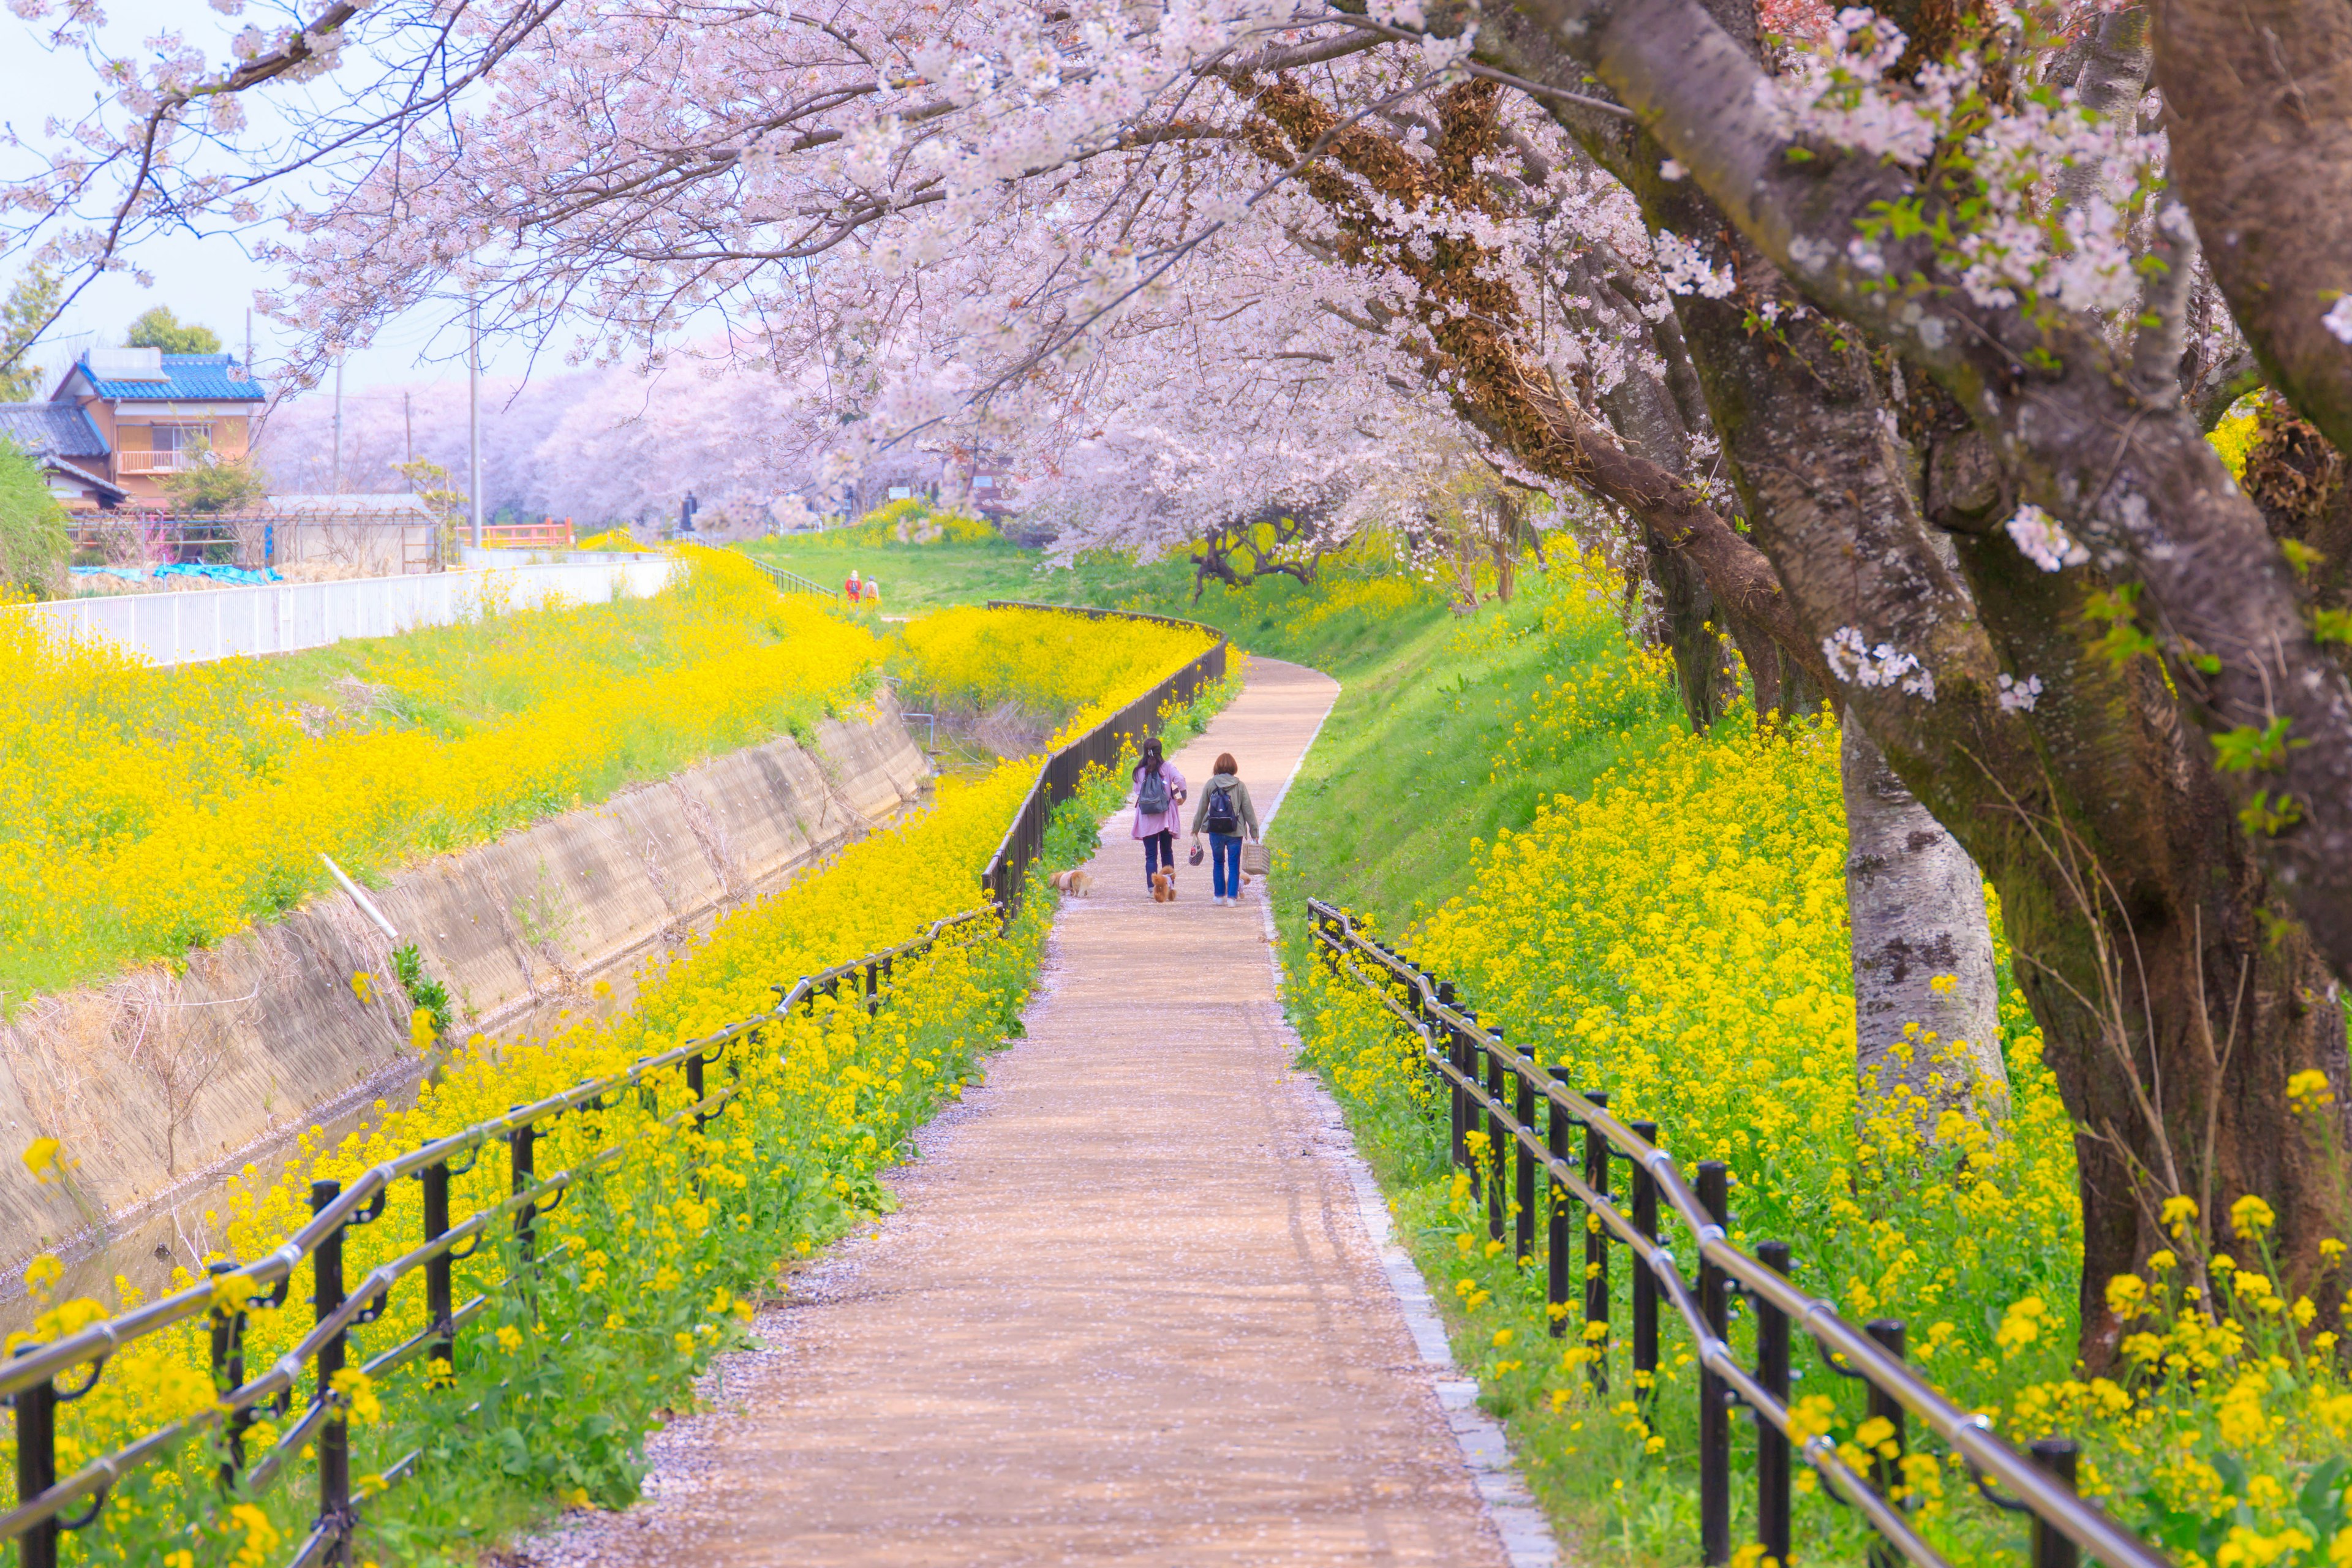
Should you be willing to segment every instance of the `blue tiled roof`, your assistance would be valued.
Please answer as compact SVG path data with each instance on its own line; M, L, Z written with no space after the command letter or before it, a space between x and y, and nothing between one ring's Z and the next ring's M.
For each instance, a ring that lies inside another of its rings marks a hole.
M5 437L21 449L30 453L50 453L68 458L105 456L108 448L98 429L79 407L70 404L21 403L0 405L0 437Z
M228 354L161 355L164 381L101 379L92 373L86 362L77 366L100 397L119 401L196 401L263 400L267 395L259 381L250 378L232 380L229 372L236 360Z

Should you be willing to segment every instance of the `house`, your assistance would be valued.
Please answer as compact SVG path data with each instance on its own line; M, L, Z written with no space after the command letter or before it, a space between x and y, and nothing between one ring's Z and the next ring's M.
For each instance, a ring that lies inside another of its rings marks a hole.
M0 437L37 459L52 495L70 511L110 510L127 499L128 491L107 477L108 446L85 412L71 405L37 403L34 404L0 404Z
M42 436L38 449L54 492L72 510L111 509L121 504L149 510L168 507L163 478L194 468L207 450L224 459L241 458L249 449L253 421L267 395L263 385L228 354L168 354L152 348L89 349L77 359L46 403L0 405L0 426Z

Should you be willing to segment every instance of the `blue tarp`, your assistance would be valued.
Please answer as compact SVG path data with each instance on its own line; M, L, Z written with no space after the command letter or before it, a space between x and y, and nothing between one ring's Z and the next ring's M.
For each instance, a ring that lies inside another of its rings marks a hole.
M252 585L283 581L282 575L274 569L249 570L225 564L203 563L185 564L169 563L152 568L152 577L195 577L229 584ZM110 575L131 581L147 581L152 569L130 566L78 566L71 568L72 574L83 576Z

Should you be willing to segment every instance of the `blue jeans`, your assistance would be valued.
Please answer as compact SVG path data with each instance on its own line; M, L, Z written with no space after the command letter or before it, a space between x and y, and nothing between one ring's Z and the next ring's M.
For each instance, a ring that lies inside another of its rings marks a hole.
M1143 840L1146 862L1146 887L1150 889L1156 872L1163 867L1172 873L1176 866L1172 830L1164 830L1157 834L1147 836Z
M1209 837L1213 861L1213 897L1239 897L1242 883L1240 861L1243 839L1240 836L1211 833Z

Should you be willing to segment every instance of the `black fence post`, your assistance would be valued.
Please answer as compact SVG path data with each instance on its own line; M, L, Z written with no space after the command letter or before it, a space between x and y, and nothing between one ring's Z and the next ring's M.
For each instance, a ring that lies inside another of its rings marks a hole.
M55 1415L57 1402L54 1380L46 1380L14 1394L17 1499L20 1506L47 1491L56 1481ZM30 1527L18 1540L21 1568L57 1568L60 1529L54 1516ZM37 1343L19 1344L15 1354L21 1356L41 1348Z
M1499 1243L1504 1236L1507 1201L1502 1106L1505 1099L1504 1030L1498 1024L1487 1029L1496 1037L1490 1048L1474 1041L1474 1047L1485 1057L1487 1107L1486 1187L1489 1238Z
M324 1563L341 1568L349 1562L350 1489L348 1423L338 1403L333 1382L345 1368L347 1335L339 1330L321 1343L315 1357L315 1400L327 1406L317 1441L320 1504L318 1526L329 1535ZM314 1253L314 1321L323 1323L344 1304L343 1227L340 1225L320 1240ZM332 1205L342 1193L339 1181L321 1179L311 1183L310 1197L314 1217Z
M1430 1026L1430 1047L1437 1047L1437 1032L1444 1029L1444 1058L1454 1061L1454 1026L1442 1020L1434 1006L1423 1006L1423 1016ZM1461 1101L1451 1091L1454 1084L1435 1063L1430 1063L1430 1070L1446 1082L1446 1115L1451 1122L1461 1119ZM1454 1007L1454 984L1430 977L1430 996Z
M510 1130L508 1135L510 1161L510 1194L518 1196L529 1189L535 1181L535 1129L529 1121ZM534 1258L536 1204L527 1202L519 1207L512 1222L521 1263L527 1267Z
M211 1313L209 1351L212 1376L216 1394L224 1395L242 1385L244 1379L243 1339L247 1315L241 1302L236 1309L225 1309L216 1300ZM245 1462L243 1435L251 1419L248 1409L230 1413L224 1420L224 1457L217 1468L216 1482L224 1493L233 1489ZM215 1278L234 1271L237 1265L223 1259L208 1265L207 1275Z
M427 1362L440 1361L454 1365L454 1337L453 1263L446 1248L428 1261L425 1267L428 1326L435 1334L427 1348ZM450 1175L446 1161L436 1163L421 1172L424 1237L428 1243L441 1238L449 1230Z
M2032 1568L2077 1568L2080 1552L2075 1543L2043 1518L2036 1514L2032 1526ZM2029 1455L2035 1466L2073 1491L2075 1488L2078 1450L2073 1440L2053 1437L2033 1440L2029 1446Z
M1461 1162L1472 1176L1474 1195L1479 1203L1485 1203L1487 1191L1486 1164L1472 1154L1469 1136L1480 1125L1480 1102L1475 1089L1484 1084L1485 1062L1475 1037L1481 1023L1475 1011L1465 1012L1466 1024L1461 1038L1460 1068L1464 1077Z
M1458 1171L1468 1165L1466 1135L1469 1129L1467 1117L1469 1100L1460 1076L1449 1076L1451 1119L1451 1156L1454 1168ZM1466 1075L1469 1070L1469 1058L1465 1033L1458 1027L1447 1026L1447 1057L1455 1075Z
M1658 1315L1658 1279L1645 1265L1636 1268L1632 1281L1633 1351L1636 1399L1646 1408L1654 1395L1659 1356ZM1633 1173L1632 1191L1633 1221L1638 1233L1653 1244L1658 1237L1658 1188L1654 1175L1645 1164L1637 1164ZM1654 1148L1658 1131L1655 1122L1643 1121L1630 1124L1634 1134Z
M1758 1413L1758 1541L1768 1562L1785 1568L1790 1550L1790 1448L1788 1436ZM1759 1294L1754 1298L1757 1310L1758 1380L1766 1393L1786 1408L1790 1392L1790 1327L1786 1313ZM1785 1243L1767 1242L1759 1245L1756 1256L1764 1266L1784 1279L1790 1277L1791 1251Z
M694 1108L693 1121L696 1131L701 1133L709 1119L703 1110L706 1096L705 1058L698 1048L684 1063L690 1102Z
M1608 1386L1607 1355L1611 1313L1609 1267L1609 1233L1593 1214L1584 1219L1584 1342L1589 1353L1588 1369L1596 1389L1605 1392ZM1605 1133L1596 1125L1588 1123L1585 1130L1582 1178L1598 1195L1609 1198L1610 1149ZM1606 1110L1609 1097L1605 1091L1587 1090L1583 1096L1597 1108Z
M1889 1495L1901 1474L1900 1460L1907 1444L1906 1411L1900 1402L1873 1383L1867 1384L1866 1417L1885 1419L1892 1427L1892 1436L1883 1444L1871 1446L1872 1484L1884 1495ZM1906 1330L1903 1321L1881 1318L1866 1323L1864 1332L1888 1354L1898 1361L1906 1356ZM1867 1555L1873 1568L1898 1568L1906 1560L1889 1543L1874 1539ZM1890 1456L1881 1450L1890 1443L1895 1452Z
M1514 1136L1513 1143L1516 1159L1514 1195L1517 1212L1514 1217L1515 1260L1523 1268L1534 1258L1535 1187L1536 1159L1526 1136ZM1536 1103L1531 1058L1517 1058L1509 1067L1515 1087L1514 1119L1529 1135L1534 1131Z
M1698 1384L1698 1433L1702 1563L1711 1565L1726 1563L1730 1556L1730 1489L1729 1418L1726 1384L1703 1361ZM1700 1312L1707 1332L1721 1341L1727 1332L1728 1305L1726 1276L1719 1268L1705 1260L1702 1237L1698 1290ZM1727 1229L1727 1166L1720 1161L1703 1161L1696 1166L1696 1196L1714 1225Z
M1549 1331L1553 1338L1564 1337L1569 1312L1571 1249L1569 1238L1572 1205L1567 1190L1548 1172L1546 1185L1549 1200L1547 1240L1547 1314ZM1570 1133L1578 1124L1560 1102L1549 1100L1546 1150L1555 1163L1565 1165L1570 1155ZM1549 1069L1553 1082L1565 1084L1568 1068L1556 1064Z

